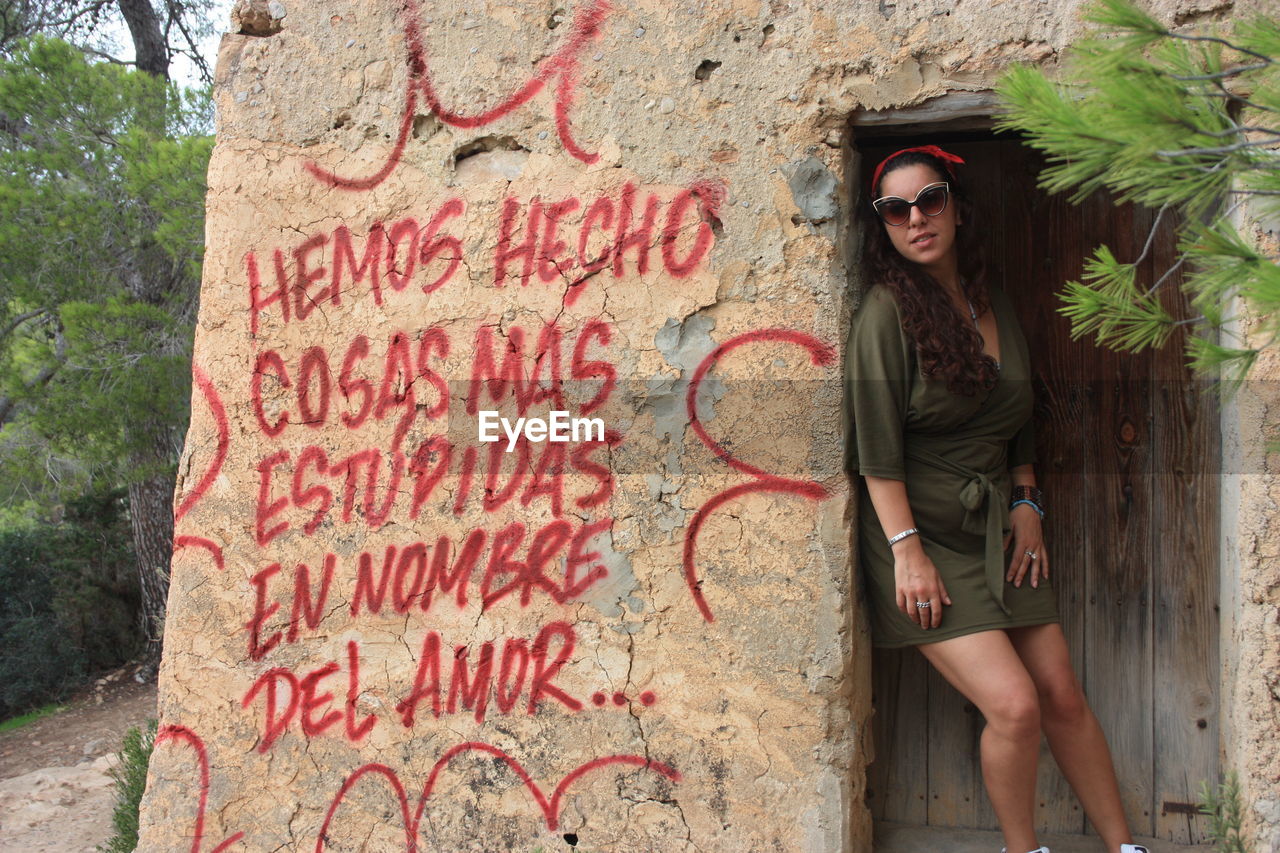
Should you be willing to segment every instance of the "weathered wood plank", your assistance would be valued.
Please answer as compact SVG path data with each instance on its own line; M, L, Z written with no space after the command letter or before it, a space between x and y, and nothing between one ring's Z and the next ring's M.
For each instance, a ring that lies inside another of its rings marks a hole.
M928 824L932 826L970 827L995 825L980 768L980 734L986 723L981 713L930 666L928 677L929 717L928 723L929 765L928 790Z
M1024 284L1011 280L1005 287L1017 309L1028 342L1036 383L1037 479L1049 505L1044 531L1062 628L1076 674L1083 672L1085 639L1083 598L1086 564L1081 546L1088 534L1086 473L1080 463L1086 451L1080 425L1084 417L1086 344L1070 341L1068 321L1057 311L1059 283L1079 275L1082 259L1070 242L1080 238L1082 212L1061 196L1047 196L1036 189L1035 181L1042 166L1041 157L1017 143L1009 142L1004 154L1010 165L1005 219L1007 229L1016 228L1026 251L1017 268ZM1085 832L1084 811L1052 756L1047 739L1042 744L1037 784L1037 830L1047 832Z
M1151 417L1148 358L1098 348L1086 363L1092 407L1084 424L1087 466L1093 471L1087 545L1089 568L1086 585L1086 653L1085 690L1105 732L1119 779L1121 799L1134 833L1151 834L1154 824L1151 767L1153 763L1151 569ZM1119 207L1099 193L1082 205L1085 226L1080 245L1091 247L1106 241L1120 257L1136 258L1142 245L1135 232L1145 233L1142 211Z
M1153 485L1156 496L1152 521L1154 589L1154 724L1157 737L1153 775L1155 830L1157 837L1185 844L1207 841L1205 816L1165 810L1165 803L1195 803L1203 779L1216 784L1218 771L1218 588L1216 567L1218 558L1218 477L1221 457L1217 406L1200 391L1206 385L1184 366L1185 331L1180 330L1153 359L1152 380L1158 414L1153 424ZM1148 287L1177 260L1172 217L1166 217L1153 245L1152 256L1139 273L1139 281ZM1162 303L1175 317L1186 317L1190 311L1181 289L1182 275L1174 273L1159 290Z
M876 755L868 770L868 802L874 819L923 825L927 822L928 728L928 663L916 649L880 649L874 651L872 676L874 713L871 722Z

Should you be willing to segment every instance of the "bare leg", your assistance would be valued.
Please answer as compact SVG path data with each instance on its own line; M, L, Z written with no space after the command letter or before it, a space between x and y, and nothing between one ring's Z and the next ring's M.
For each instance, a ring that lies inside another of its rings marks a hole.
M1121 843L1133 843L1123 809L1111 754L1099 722L1089 706L1070 663L1069 651L1059 623L1042 625L1008 629L1009 637L1036 686L1040 701L1042 725L1054 758L1080 801L1088 817L1110 851L1118 851Z
M987 722L981 734L980 747L984 781L1010 853L1021 853L1039 848L1034 829L1035 786L1040 734L1040 713L1035 685L1004 630L990 630L917 646L943 677L982 712Z

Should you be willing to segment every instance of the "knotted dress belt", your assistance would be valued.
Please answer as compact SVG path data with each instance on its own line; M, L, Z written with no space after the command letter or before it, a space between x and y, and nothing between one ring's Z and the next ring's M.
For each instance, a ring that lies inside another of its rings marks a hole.
M959 494L959 501L966 511L962 530L977 535L985 535L985 573L988 589L992 597L1006 615L1013 615L1003 599L1004 581L1003 542L1004 530L1008 525L1008 509L995 484L988 475L956 463L919 445L908 442L904 450L904 456L917 462L967 478L968 482ZM985 519L981 517L985 503Z

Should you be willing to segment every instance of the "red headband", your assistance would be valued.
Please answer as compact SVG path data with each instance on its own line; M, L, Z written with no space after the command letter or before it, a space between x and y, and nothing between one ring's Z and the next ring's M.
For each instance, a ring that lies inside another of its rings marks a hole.
M954 164L965 164L964 160L958 156L945 151L935 145L927 145L899 150L885 157L876 168L874 172L871 185L873 188L877 186L885 166L896 157L909 152L919 152L933 156L943 161L950 175L955 178Z

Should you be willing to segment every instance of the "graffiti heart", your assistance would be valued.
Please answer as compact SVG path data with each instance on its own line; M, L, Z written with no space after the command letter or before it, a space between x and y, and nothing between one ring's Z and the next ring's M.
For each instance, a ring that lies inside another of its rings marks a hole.
M543 813L547 828L553 832L557 829L562 798L567 789L585 775L601 768L616 765L636 767L654 772L674 782L682 780L679 772L665 764L636 755L611 755L588 761L570 772L558 783L549 797L516 760L500 748L481 742L465 742L452 747L433 766L412 815L405 787L395 771L383 764L371 763L363 765L347 777L332 802L316 840L315 853L324 851L330 825L348 793L366 775L380 775L394 791L400 810L404 832L406 853L418 853L418 828L439 776L453 758L467 752L486 753L507 764L529 791Z
M493 106L475 108L468 113L468 105L455 107L443 103L420 26L420 8L417 0L405 0L402 13L409 78L399 129L392 151L382 166L371 175L357 178L341 176L312 162L306 164L307 171L320 181L336 188L361 191L374 188L391 174L400 161L413 126L419 97L443 124L466 129L485 126L506 116L529 101L550 82L554 80L554 115L556 131L566 151L585 164L598 162L599 154L587 152L574 138L570 115L576 92L578 66L584 47L599 36L611 8L607 0L595 0L576 10L568 33L555 51L539 63L529 78L512 93Z

